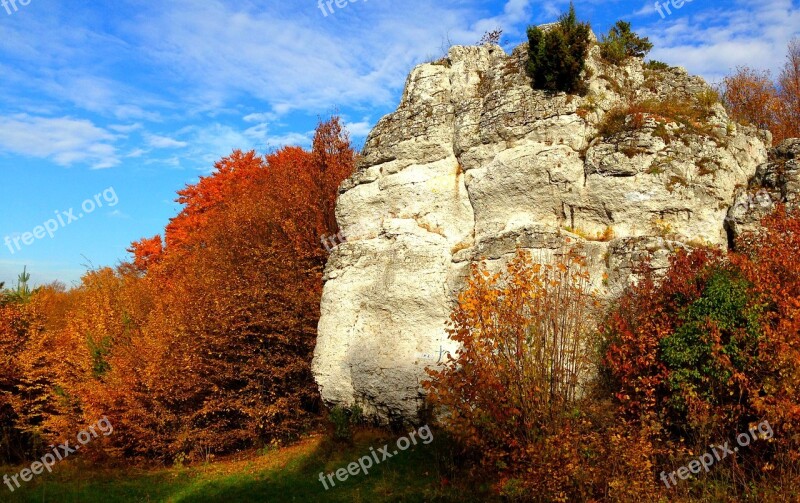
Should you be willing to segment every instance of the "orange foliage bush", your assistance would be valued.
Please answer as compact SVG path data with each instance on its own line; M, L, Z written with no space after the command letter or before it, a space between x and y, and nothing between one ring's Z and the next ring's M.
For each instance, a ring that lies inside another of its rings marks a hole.
M588 274L579 255L568 252L564 260L553 264L535 264L529 254L520 251L508 265L505 274L491 274L484 268L474 265L466 288L460 295L451 319L450 338L461 345L456 358L451 357L441 370L428 370L431 380L424 385L430 390L429 399L435 404L444 407L448 414L447 422L469 442L476 442L500 462L514 452L502 452L502 448L528 445L545 423L550 422L579 397L583 380L591 368L592 343L585 322L597 305L589 286Z
M423 383L443 425L458 438L489 473L499 472L498 491L512 501L583 501L605 497L622 498L628 495L656 495L647 453L650 448L650 433L615 421L612 404L593 395L591 378L596 360L596 331L593 322L600 306L589 285L588 273L579 251L566 251L552 263L536 264L527 253L519 252L502 273L491 274L483 267L475 266L451 318L450 337L462 346L440 369L428 370L430 381Z
M41 452L41 448L51 442L63 439L72 434L72 428L65 428L79 423L79 409L72 378L79 374L80 349L86 347L86 340L80 340L77 345L64 338L63 330L67 318L71 313L73 295L67 293L63 285L55 284L39 288L29 296L20 297L0 307L6 316L0 316L0 347L9 360L3 365L3 390L2 397L6 410L12 410L3 428L16 431L18 440L24 439L25 448L11 457L21 460ZM13 317L9 320L8 313L13 313Z
M776 441L793 461L800 461L800 350L800 253L800 209L790 212L781 206L774 214L769 216L762 222L764 228L758 233L744 236L737 244L740 253L732 257L732 261L753 286L753 295L764 307L761 324L762 334L758 347L759 374L754 377L755 385L748 392L754 412L763 417L767 417L779 433Z

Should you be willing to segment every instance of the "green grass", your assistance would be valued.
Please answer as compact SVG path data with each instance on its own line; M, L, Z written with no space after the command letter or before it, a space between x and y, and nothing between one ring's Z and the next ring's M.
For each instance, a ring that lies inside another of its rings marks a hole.
M388 443L392 448L397 438L381 431L360 431L351 445L336 443L322 436L310 437L291 446L261 455L254 452L239 458L195 467L145 470L137 469L114 469L85 465L80 462L62 462L52 474L45 473L12 494L5 485L0 486L0 500L12 503L57 502L61 503L154 502L186 503L195 502L412 502L487 501L486 493L473 486L468 491L449 482L453 457L447 453L447 444L437 438L429 446L422 443L379 464L366 475L353 476L326 491L319 480L319 472L330 473L353 462ZM16 473L21 467L3 469L2 473Z

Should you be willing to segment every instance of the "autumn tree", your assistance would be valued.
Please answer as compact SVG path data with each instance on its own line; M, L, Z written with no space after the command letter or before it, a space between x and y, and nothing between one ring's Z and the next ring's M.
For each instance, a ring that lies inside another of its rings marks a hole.
M760 72L748 67L739 67L734 74L725 78L723 82L723 100L731 115L737 121L755 126L761 129L768 129L775 132L779 111L778 95L768 71Z
M151 335L164 344L154 362L182 373L182 377L160 384L165 404L172 404L170 412L158 416L178 419L169 449L173 454L184 453L190 457L202 456L202 452L218 453L243 448L260 440L282 439L297 433L309 420L318 400L310 371L321 292L321 268L312 257L299 257L289 240L296 231L280 224L283 211L270 196L272 179L265 177L237 198L224 204L218 218L210 218L205 229L204 247L185 254L179 264L171 264L174 283L163 299L162 316L154 318L149 327ZM287 168L270 163L273 169Z
M171 220L166 229L166 245L170 248L172 253L178 253L178 249L187 248L202 240L202 227L208 219L212 211L228 198L233 197L233 186L239 181L247 179L253 176L264 168L263 160L253 151L245 153L236 149L231 155L215 163L213 175L201 177L198 183L186 187L178 192L178 197L176 201L184 206L181 212Z
M15 358L21 376L17 385L18 393L14 401L17 427L42 445L54 444L73 438L76 431L103 416L107 410L105 376L110 368L108 358L115 346L124 343L130 316L137 316L135 307L146 299L111 268L88 272L83 278L80 286L68 291L61 285L50 285L37 289L25 307L30 321L26 328L26 341ZM86 453L92 455L101 451L107 439L93 443ZM138 273L131 272L130 280L139 281ZM34 446L29 456L35 457L39 453Z
M773 143L777 144L788 138L800 137L800 39L794 39L789 43L786 63L780 74L776 85L768 71L758 71L748 67L738 67L735 73L725 78L723 82L723 101L732 117L737 121L771 131L773 135Z
M24 459L30 448L31 437L19 428L17 424L18 417L15 406L15 398L18 394L18 386L22 377L18 362L19 355L27 341L27 327L28 323L21 306L10 301L5 293L0 293L0 462L7 463L14 463Z
M349 134L342 124L339 118L335 117L328 121L322 122L318 125L312 146L313 164L314 168L311 172L315 180L316 195L312 193L311 197L320 201L318 214L324 217L326 234L334 234L338 231L335 216L335 207L339 186L339 184L353 172L356 155L352 147Z
M253 152L236 152L217 163L212 174L178 192L183 211L166 227L166 247L157 236L132 244L133 262L130 266L150 292L157 292L152 306L123 341L113 338L99 352L105 403L120 426L115 445L129 456L170 460L177 456L195 460L296 434L311 422L319 401L310 370L319 312L325 254L319 237L336 231L335 204L339 185L354 169L355 156L347 134L337 117L319 124L310 151L291 146L262 157Z
M428 371L431 378L425 385L432 403L446 413L445 424L469 445L481 448L490 464L515 458L553 425L560 422L561 415L581 394L592 365L592 318L597 307L583 258L577 253L567 252L553 263L535 264L529 253L520 251L502 273L490 274L484 266L474 265L465 290L459 295L457 307L452 313L449 334L461 346L455 356L451 355L442 368Z
M779 114L780 129L778 136L782 139L800 137L800 38L795 38L789 43L786 61L778 80L778 93L781 103Z
M144 238L131 244L127 250L133 257L133 265L139 272L146 272L153 266L159 264L163 258L164 250L162 239L159 234L151 238Z
M116 434L91 444L90 455L116 455L143 460L207 459L216 455L295 436L313 422L320 403L310 370L318 320L325 255L319 237L336 231L335 204L339 185L354 170L355 156L347 134L337 117L319 124L310 150L289 146L266 156L236 151L216 164L214 172L178 192L183 209L168 225L163 236L144 239L131 244L132 263L88 271L71 291L56 284L31 291L24 274L17 289L0 294L0 417L4 425L0 456L10 461L35 454L36 446L67 440L86 424L108 415Z
M0 361L0 414L3 420L3 444L6 459L24 459L40 454L42 446L58 437L47 421L58 414L57 380L64 362L57 357L56 350L59 344L58 328L69 311L69 297L63 285L56 283L31 290L27 287L28 275L23 272L16 290L2 294L0 302L0 347L3 357Z

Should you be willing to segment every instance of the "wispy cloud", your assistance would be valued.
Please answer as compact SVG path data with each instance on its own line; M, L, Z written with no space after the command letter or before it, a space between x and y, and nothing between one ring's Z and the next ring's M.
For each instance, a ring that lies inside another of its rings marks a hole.
M7 116L0 146L7 152L50 159L63 166L84 162L94 168L119 165L116 148L130 152L121 159L147 158L162 149L185 149L178 165L191 168L194 161L208 166L234 148L266 148L294 141L309 144L308 118L334 110L359 119L346 122L354 138L365 137L377 117L395 107L409 69L421 61L440 55L448 42L471 45L486 31L502 27L510 41L523 41L527 24L551 21L567 8L570 0L499 0L489 7L484 0L423 0L358 2L324 18L313 3L210 0L200 3L190 0L163 2L121 0L115 8L123 12L100 23L89 6L57 6L0 26L0 34L7 42L0 50L0 85L8 90L0 95L0 111ZM716 80L741 63L777 69L782 63L785 45L800 25L800 12L791 0L734 0L725 4L695 1L662 20L652 7L653 1L585 0L577 4L582 15L613 9L623 17L637 17L637 30L649 36L656 46L652 56ZM41 135L30 130L35 117L56 117L75 122L78 129L70 135L52 119ZM60 145L78 143L77 147L43 145L46 135L72 136ZM156 134L143 131L180 131L189 124L191 129L173 134Z
M145 137L148 145L154 148L160 149L181 148L187 147L188 143L184 141L180 141L166 136L157 135L153 134L146 134Z
M114 210L108 213L108 216L112 218L126 219L130 219L131 217L127 214L117 209Z
M788 41L800 33L800 7L794 5L792 0L761 0L756 7L751 1L736 0L723 5L716 3L711 6L705 6L701 3L685 4L683 8L664 20L657 16L657 21L643 30L655 44L652 57L686 67L690 72L702 75L712 81L717 81L740 65L747 65L775 71L783 65Z
M27 157L49 159L62 166L68 166L78 163L87 163L98 169L116 166L120 163L115 146L112 144L116 139L115 135L87 120L65 117L57 118L33 117L26 114L20 114L10 117L0 117L0 148L8 153L12 153Z
M279 114L274 112L265 112L263 113L257 113L249 114L243 117L243 121L248 122L270 122L277 119L279 116Z
M136 148L125 155L125 157L130 158L139 158L148 153L150 151L140 148Z
M392 104L412 65L441 48L443 36L449 35L455 43L474 43L484 31L501 24L512 30L528 19L532 2L528 0L508 0L501 15L480 18L480 2L410 0L406 2L367 2L353 5L324 20L314 4L290 9L279 5L259 5L213 1L198 3L186 0L152 4L153 14L147 22L129 28L160 64L185 77L191 91L189 98L210 108L223 106L230 97L245 93L271 105L267 113L282 114L290 109L317 112L339 106Z
M374 125L369 119L368 117L363 120L358 122L345 122L345 126L350 133L354 138L364 138L369 134L371 130Z
M307 147L311 144L313 136L313 130L305 133L289 133L282 135L270 136L266 144L267 147L272 149L296 145Z
M135 124L121 125L116 124L112 125L109 125L108 128L116 132L123 134L129 134L135 131L142 129L143 125L140 123L133 123Z

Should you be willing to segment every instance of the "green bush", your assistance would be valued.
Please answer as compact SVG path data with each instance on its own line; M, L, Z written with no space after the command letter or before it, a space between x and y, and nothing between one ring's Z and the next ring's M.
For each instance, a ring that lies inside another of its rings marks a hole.
M529 60L527 66L528 75L532 78L534 88L557 92L561 91L573 94L584 94L587 88L581 78L589 48L590 24L578 22L575 12L574 5L570 5L570 11L566 14L562 15L555 27L546 31L534 26L528 27L529 49Z
M720 268L714 270L705 281L704 289L699 297L678 312L676 317L683 323L671 333L660 341L661 359L670 371L666 381L672 394L666 402L676 418L683 417L689 412L686 397L698 398L714 405L730 404L734 409L739 396L730 394L730 386L737 372L747 372L757 367L756 358L760 336L760 308L751 304L751 285L736 272Z
M671 68L669 64L656 60L650 60L644 63L644 67L649 70L660 71L667 70Z
M334 428L334 438L338 441L351 441L353 434L352 427L362 422L363 418L363 410L359 405L355 405L349 409L338 406L334 407L330 412L329 419Z
M605 60L615 64L620 64L630 57L642 58L653 49L653 45L647 37L643 38L631 31L631 24L624 21L618 21L600 43L601 55Z

